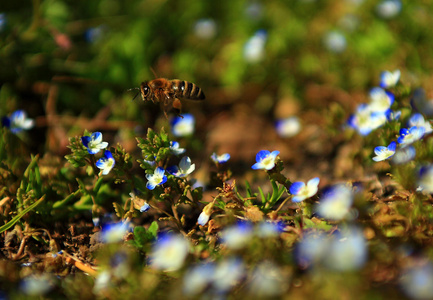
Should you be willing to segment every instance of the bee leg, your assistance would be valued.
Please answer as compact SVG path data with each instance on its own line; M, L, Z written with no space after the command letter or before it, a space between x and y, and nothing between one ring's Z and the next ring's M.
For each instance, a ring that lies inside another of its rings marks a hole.
M180 114L181 112L182 104L180 100L177 98L175 98L173 102L172 106L176 111L179 117L180 116L182 118L184 117Z

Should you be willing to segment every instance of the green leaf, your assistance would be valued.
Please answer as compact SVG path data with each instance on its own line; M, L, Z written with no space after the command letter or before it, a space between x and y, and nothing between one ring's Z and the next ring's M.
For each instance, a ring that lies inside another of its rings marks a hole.
M42 196L42 197L31 205L26 208L16 216L7 223L4 225L0 227L0 233L1 233L9 229L13 226L14 226L16 222L20 219L27 213L32 210L36 207L44 200L45 196Z

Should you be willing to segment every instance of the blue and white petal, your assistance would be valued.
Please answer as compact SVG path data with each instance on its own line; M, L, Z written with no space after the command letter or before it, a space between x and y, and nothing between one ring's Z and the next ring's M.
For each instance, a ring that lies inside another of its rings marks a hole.
M398 143L404 146L411 144L419 140L424 136L425 132L425 127L420 127L414 126L408 129L404 128L400 129L400 135L398 138Z
M400 78L401 73L400 70L395 70L394 72L386 71L382 72L380 76L380 86L383 88L390 88L395 86L398 82Z
M279 151L275 151L271 152L267 150L262 150L257 153L256 158L256 162L252 167L252 169L260 169L271 170L275 165L275 161L279 153Z
M396 150L396 142L392 141L387 147L383 146L379 146L374 149L374 154L375 152L376 156L372 158L376 162L385 160L391 157L395 154Z
M192 135L194 133L195 127L195 120L192 114L184 114L183 117L177 117L173 118L171 122L172 128L172 132L175 136L179 137L183 137Z
M418 127L424 127L425 129L425 134L428 134L432 132L433 130L433 129L430 122L425 120L422 114L418 113L414 113L410 118L408 122L408 126L411 127L415 126Z
M376 87L370 90L370 101L371 99L369 106L372 112L384 112L388 110L390 108L394 101L394 95L390 92L378 87Z
M223 155L218 155L214 152L211 156L212 161L217 164L219 163L219 164L227 162L230 158L230 154L226 153L222 154Z
M106 150L104 153L104 156L101 158L96 162L96 166L102 171L102 175L107 175L115 165L115 161L110 151Z
M146 178L148 179L146 186L149 190L153 190L157 185L161 185L165 183L167 180L167 178L165 174L165 170L163 168L159 167L154 170L154 174L146 174Z
M170 147L169 147L171 152L175 155L177 156L178 155L183 154L186 150L184 148L180 148L179 143L175 141L170 141Z

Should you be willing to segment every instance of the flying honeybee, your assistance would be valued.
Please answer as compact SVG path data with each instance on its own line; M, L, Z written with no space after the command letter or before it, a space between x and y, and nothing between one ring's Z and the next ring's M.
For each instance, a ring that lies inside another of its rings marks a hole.
M201 88L195 84L187 81L175 79L174 80L170 80L163 78L157 78L152 80L143 82L141 83L140 88L133 88L141 91L135 95L134 100L140 93L143 101L161 102L165 116L168 118L167 112L174 108L181 112L182 105L179 99L198 100L204 100L205 96Z

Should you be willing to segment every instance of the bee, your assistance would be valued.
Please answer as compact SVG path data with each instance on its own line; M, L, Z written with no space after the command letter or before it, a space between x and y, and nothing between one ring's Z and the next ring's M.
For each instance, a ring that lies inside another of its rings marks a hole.
M167 113L173 108L178 110L178 115L180 115L182 105L179 99L198 100L204 100L205 96L201 88L195 84L187 81L175 79L171 80L164 78L157 78L152 80L143 82L141 83L140 88L132 88L134 89L141 90L135 95L134 100L140 93L143 101L161 102L165 115L168 119Z

